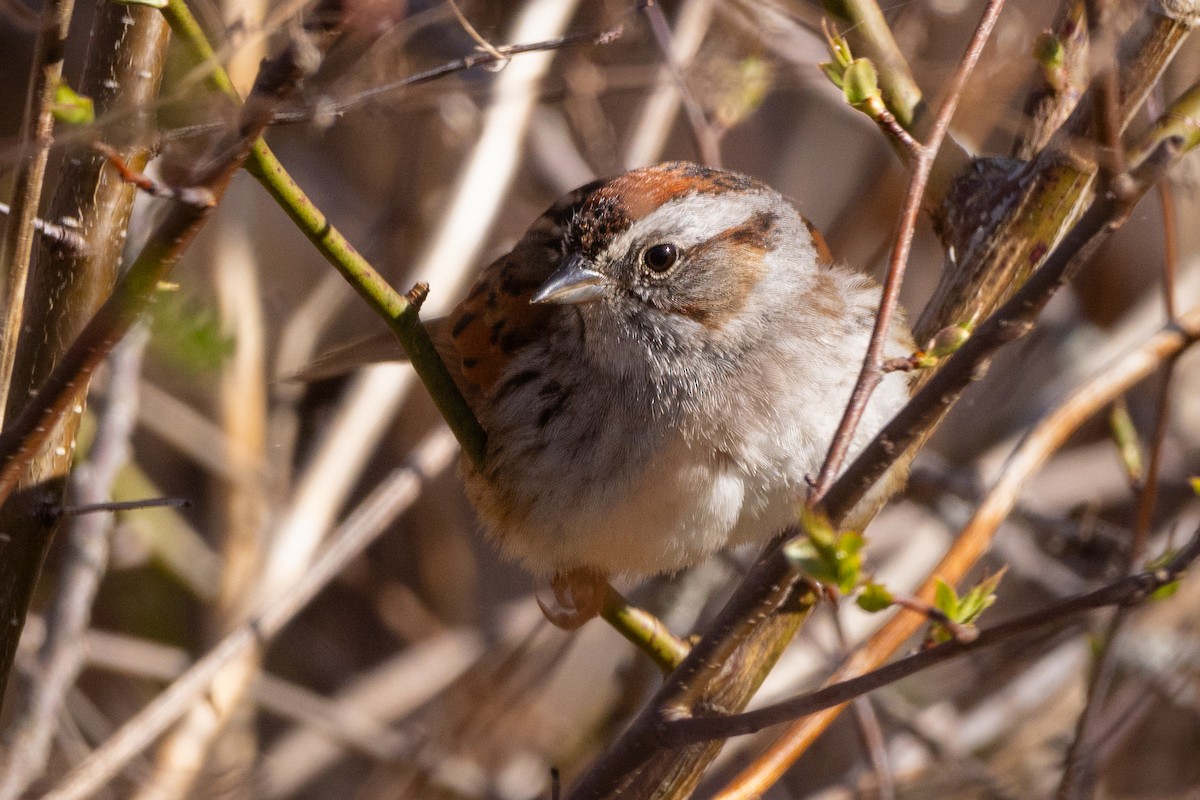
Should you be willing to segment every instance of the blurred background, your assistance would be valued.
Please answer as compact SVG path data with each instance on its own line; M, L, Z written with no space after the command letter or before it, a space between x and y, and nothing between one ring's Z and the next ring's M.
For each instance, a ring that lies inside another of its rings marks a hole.
M621 730L661 681L652 664L598 620L569 635L546 624L533 600L531 579L485 543L459 486L454 449L424 391L400 365L306 385L286 379L317 354L382 328L252 178L241 173L158 299L144 334L121 345L122 368L105 369L95 382L78 458L109 414L131 413L128 457L112 484L113 497L184 496L192 507L118 513L83 649L84 667L55 714L47 768L21 796L38 796L259 606L306 574L336 525L381 484L404 493L384 533L260 652L230 672L164 739L131 761L100 797L357 798L548 798L552 766L569 782ZM554 198L594 177L661 160L710 158L776 186L826 235L836 258L880 276L908 175L872 122L847 106L816 65L825 59L819 3L694 0L661 3L688 102L652 34L648 13L631 0L460 1L461 14L494 46L621 28L611 43L580 43L404 88L401 79L474 52L478 45L444 1L355 0L345 35L266 137L313 203L403 292L422 279L431 285L427 317L456 303L477 269L505 251ZM1164 210L1153 192L1068 289L1059 293L1034 333L1005 351L917 459L911 486L869 528L868 567L897 592L912 589L945 550L1023 432L1070 390L1163 324ZM1052 794L1081 708L1102 614L1020 648L1004 647L925 672L872 695L897 797L1028 798ZM1082 428L1031 484L979 572L1009 567L987 619L998 620L1098 586L1120 575L1137 503L1102 415ZM1200 792L1200 583L1193 576L1173 598L1135 613L1115 647L1116 677L1097 724L1104 798L1185 798ZM1024 96L1037 82L1031 49L1058 4L1011 0L960 105L952 135L972 152L1007 154L1023 125ZM1150 553L1184 541L1200 522L1200 506L1186 479L1200 471L1200 377L1194 352L1176 364ZM200 153L237 118L173 56L152 121L162 150L148 171L166 183L184 182ZM979 2L884 3L884 11L927 96L935 103L980 16ZM190 2L242 92L304 8L297 2ZM858 729L847 713L767 797L846 799L882 796ZM622 588L682 635L703 629L755 555L738 551L687 573ZM10 196L37 8L16 0L0 10L0 195ZM43 667L37 654L49 605L68 589L69 523L50 552L3 708L8 758ZM756 703L815 687L843 655L829 608L820 609L784 657ZM1199 161L1192 155L1170 179L1179 248L1178 303L1189 309L1200 295ZM941 273L944 250L922 220L901 301L915 318ZM697 796L710 796L771 739L771 732L731 740ZM1160 107L1200 75L1200 47L1189 39L1151 102ZM86 57L93 4L78 4L64 74L74 84ZM1152 378L1125 399L1137 431L1150 438L1160 384ZM140 198L130 232L129 257L169 201ZM852 644L882 621L848 606L837 612ZM686 105L706 120L696 135Z

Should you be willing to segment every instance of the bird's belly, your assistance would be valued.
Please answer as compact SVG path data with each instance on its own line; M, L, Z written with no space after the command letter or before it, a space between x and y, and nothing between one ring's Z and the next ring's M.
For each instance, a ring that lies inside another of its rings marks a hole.
M640 469L630 470L631 480L610 476L592 476L560 491L544 491L530 485L523 510L513 514L513 482L522 478L509 475L507 508L499 509L495 500L500 491L495 482L468 475L468 490L489 532L503 552L537 573L547 574L582 567L614 574L648 575L679 570L730 544L765 539L790 517L791 502L774 503L764 508L759 497L748 514L747 497L754 492L741 468L716 452L706 452L677 439L657 448Z

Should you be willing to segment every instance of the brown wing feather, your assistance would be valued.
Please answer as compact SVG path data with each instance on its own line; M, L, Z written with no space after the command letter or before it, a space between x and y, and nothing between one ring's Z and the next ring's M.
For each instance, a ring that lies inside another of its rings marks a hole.
M446 319L451 342L456 353L464 382L477 393L487 395L503 374L515 353L544 330L545 321L554 311L553 307L530 304L530 298L560 263L564 227L582 199L593 190L595 183L581 188L563 198L538 218L512 250L485 268L471 291ZM470 401L472 392L464 389Z

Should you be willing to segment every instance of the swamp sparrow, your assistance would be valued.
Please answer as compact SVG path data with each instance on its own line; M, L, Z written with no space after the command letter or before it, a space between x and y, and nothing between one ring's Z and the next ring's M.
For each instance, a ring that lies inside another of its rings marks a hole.
M435 345L488 436L483 470L462 459L467 493L490 537L502 551L551 584L563 612L546 610L556 624L572 628L597 612L607 575L643 576L676 571L728 546L765 541L795 521L810 481L820 468L860 370L881 294L876 282L833 262L823 239L782 195L746 175L673 161L592 182L565 196L538 218L511 251L486 267L467 297L447 316L426 323ZM909 399L909 377L897 371L886 375L871 397L850 448L851 459ZM311 380L359 363L397 357L398 343L389 331L324 358L303 373ZM846 527L861 528L905 478L904 465L889 470L846 519ZM915 348L906 324L897 316L885 347L884 358L909 356Z
M540 576L628 574L640 576L679 570L728 545L766 541L791 522L827 451L859 372L881 292L871 279L832 262L824 242L786 199L752 177L675 161L583 185L548 209L510 252L487 267L467 297L448 317L429 323L434 340L489 437L482 471L463 461L467 492L491 538L504 553ZM896 372L885 376L869 403L851 447L851 457L908 400L908 376ZM853 513L850 525L863 524L903 477L896 470ZM884 357L908 356L914 348L905 323L894 323Z

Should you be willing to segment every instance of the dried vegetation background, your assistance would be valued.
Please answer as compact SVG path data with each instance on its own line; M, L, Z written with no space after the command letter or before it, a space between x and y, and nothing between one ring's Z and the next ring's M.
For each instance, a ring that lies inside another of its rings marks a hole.
M536 607L529 578L484 543L455 476L455 444L408 367L392 366L305 386L283 379L319 352L379 329L380 324L249 174L239 173L152 305L147 326L124 340L93 382L67 503L183 496L192 506L66 517L48 551L3 700L2 798L38 797L96 767L95 753L200 657L241 630L240 651L220 672L165 705L179 721L149 743L107 753L96 796L151 798L548 798L555 766L568 786L614 740L662 681L651 662L599 620L570 635L548 626ZM335 226L400 290L429 281L428 316L458 299L473 270L505 250L554 198L593 177L664 159L716 160L779 188L825 233L837 258L882 276L908 176L880 129L846 102L815 65L826 60L818 3L690 0L662 4L677 74L665 64L648 11L629 0L462 2L462 14L495 46L622 29L613 41L579 43L403 88L401 80L479 48L446 2L357 1L322 65L283 103L266 137L287 169ZM1111 610L1077 616L1045 634L956 659L879 689L836 722L764 796L771 798L1031 798L1055 796L1083 708L1090 709L1084 747L1095 777L1077 796L1184 799L1200 789L1200 584L1192 575L1171 598L1131 611L1110 644ZM869 528L868 567L895 592L911 592L946 550L1025 433L1053 407L1164 324L1163 264L1174 263L1178 310L1193 310L1200 293L1200 171L1195 156L1182 159L1044 312L1034 333L1005 349L918 456L910 485ZM964 586L1007 566L985 626L1115 581L1126 569L1145 471L1131 478L1109 427L1112 407L1128 410L1144 463L1158 464L1146 559L1187 541L1200 522L1200 506L1187 478L1200 472L1200 364L1184 353L1165 382L1160 371L1100 408L1037 473ZM173 41L159 100L116 120L56 128L41 209L88 142L154 141L150 176L181 187L239 114L201 80ZM1008 154L1026 125L1025 97L1043 84L1031 51L1058 4L1011 0L962 96L950 135L971 152ZM978 2L885 3L885 16L931 103L940 97L982 12ZM280 50L306 10L299 3L202 2L191 5L241 92L247 92L262 57ZM770 675L755 705L816 687L883 620L846 604L819 607ZM18 0L0 5L0 182L9 198L31 146L20 130L39 11ZM704 630L755 554L736 553L682 575L622 588L681 635ZM307 575L344 520L382 485L381 536L324 585L287 625L238 628ZM923 216L901 299L915 320L942 272L944 250ZM95 14L127 14L141 26L156 10L77 3L66 43L65 80L79 88ZM696 793L714 797L779 734L774 728L729 741ZM1189 38L1146 103L1155 114L1200 76L1200 47ZM139 196L128 231L127 260L175 200ZM1120 25L1147 3L1112 3ZM1087 701L1095 664L1104 664L1102 687ZM1143 108L1130 127L1144 128L1153 115Z

